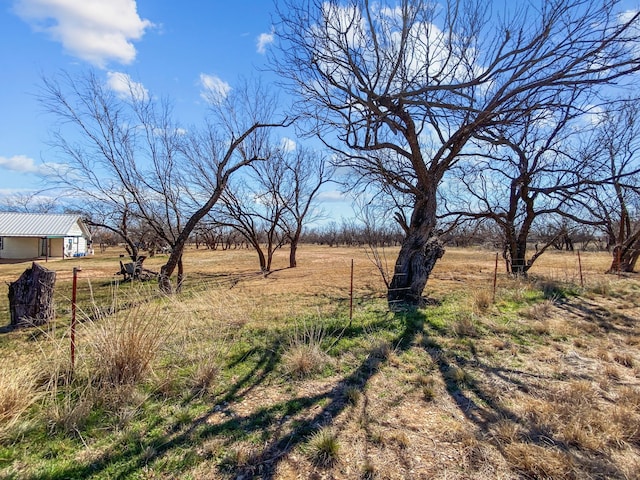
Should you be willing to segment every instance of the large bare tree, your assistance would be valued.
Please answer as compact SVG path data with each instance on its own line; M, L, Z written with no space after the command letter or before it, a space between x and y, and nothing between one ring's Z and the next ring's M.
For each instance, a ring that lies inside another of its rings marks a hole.
M534 111L589 103L600 85L618 82L640 68L638 13L624 13L619 1L561 0L491 3L468 0L445 0L441 2L407 0L371 2L367 0L282 0L276 32L280 47L272 58L273 65L299 97L298 112L309 120L309 129L340 153L340 164L355 169L359 182L372 182L412 198L409 217L398 216L406 233L388 290L388 304L419 304L431 270L444 251L437 233L437 192L446 172L455 165L475 134L491 126L513 123Z
M177 287L183 280L182 257L187 240L198 223L218 201L232 174L261 157L268 128L284 124L273 120L276 110L275 98L259 86L241 88L224 97L212 95L209 114L204 126L184 129L174 120L170 104L151 96L139 83L127 80L125 92L112 89L93 72L76 78L64 73L60 78L45 79L40 98L47 111L57 116L61 129L54 131L53 144L62 153L56 177L59 185L65 186L71 192L113 209L118 220L125 217L143 222L171 247L171 253L160 271L160 287L166 294L174 290L170 278L178 267Z

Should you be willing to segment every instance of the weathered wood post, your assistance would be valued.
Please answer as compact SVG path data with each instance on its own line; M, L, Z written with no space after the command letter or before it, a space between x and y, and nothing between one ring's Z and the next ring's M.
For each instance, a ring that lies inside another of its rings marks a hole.
M9 289L8 293L10 309L10 326L33 326L45 324L54 318L54 308L53 297L56 272L46 269L33 261L31 268L26 269L16 281L9 284Z

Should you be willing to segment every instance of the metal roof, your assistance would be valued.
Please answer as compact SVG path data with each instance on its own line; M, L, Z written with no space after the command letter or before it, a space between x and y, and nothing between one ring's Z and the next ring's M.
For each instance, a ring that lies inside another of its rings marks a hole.
M90 234L78 215L60 214L13 213L0 212L0 236L5 237L54 237L79 236L76 234L68 234L73 230L77 230L78 226L87 238L90 238Z

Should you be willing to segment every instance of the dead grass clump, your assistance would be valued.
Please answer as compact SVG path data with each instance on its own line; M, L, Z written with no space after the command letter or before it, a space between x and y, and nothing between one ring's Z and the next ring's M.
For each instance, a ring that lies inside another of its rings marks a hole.
M493 302L493 295L489 290L485 289L478 289L473 292L473 307L475 312L479 314L484 314L488 311L491 306Z
M22 415L37 399L39 395L36 387L35 376L33 370L27 367L13 366L12 368L3 365L1 369L0 378L0 438L9 431Z
M422 396L424 400L428 402L433 400L436 396L436 384L435 380L432 376L426 375L419 375L416 380L416 383L422 387Z
M506 419L502 419L495 423L492 433L493 437L501 444L507 444L516 442L522 440L522 429L517 423Z
M283 366L287 374L295 378L301 379L311 376L320 372L329 364L331 360L328 354L323 350L322 345L325 334L323 328L318 326L308 326L305 324L301 329L297 329L289 340L289 344L282 357Z
M359 402L362 396L362 394L361 390L357 387L353 386L350 386L345 389L345 396L348 402L352 405L357 405Z
M64 392L52 392L53 401L49 405L47 412L47 417L49 428L53 431L59 431L69 434L74 434L83 429L87 422L93 409L96 405L96 398L87 390L78 392L70 388L65 388Z
M327 467L335 464L339 457L340 444L336 435L330 428L325 427L313 434L306 444L304 450L311 461L318 465Z
M574 478L574 466L570 456L558 450L524 442L516 442L505 445L503 451L505 457L512 469L529 478L544 479L548 478L559 479L567 479Z
M633 356L629 353L624 353L616 352L613 356L613 360L617 363L625 367L632 368L633 368L634 364L634 360Z
M389 358L392 354L394 350L392 345L389 341L385 340L377 340L374 344L370 353L371 357L376 359L385 360Z
M220 371L219 359L215 356L209 356L204 358L203 358L198 362L194 371L190 379L190 386L192 391L195 395L200 396L210 393L215 386L219 377Z
M395 431L390 437L390 441L396 444L399 448L404 449L408 448L411 443L409 438L404 431Z
M467 372L459 366L453 365L448 367L444 374L446 381L460 386L473 384L474 380L470 373Z
M152 362L156 357L161 346L168 335L166 328L163 328L164 322L169 316L166 311L162 311L160 305L155 302L140 304L123 312L119 312L103 321L94 324L88 333L88 341L91 346L90 356L94 374L100 385L107 386L135 384L143 380L150 371Z
M479 336L479 331L477 327L471 314L460 314L456 320L453 326L454 331L457 336L465 338L470 337L475 338Z
M524 313L524 317L542 322L543 321L547 321L551 315L552 309L555 303L551 300L548 299L541 302L535 304L528 308Z
M626 386L620 389L617 404L625 406L630 408L640 414L640 388L630 386Z
M596 358L606 362L610 362L612 361L612 357L611 353L609 349L601 346L596 349L595 354Z
M610 364L606 364L603 369L603 372L605 376L612 380L620 380L621 376L620 370L614 365Z
M611 281L607 280L597 280L596 282L590 283L587 289L587 292L590 293L604 296L608 296L611 292L612 288Z

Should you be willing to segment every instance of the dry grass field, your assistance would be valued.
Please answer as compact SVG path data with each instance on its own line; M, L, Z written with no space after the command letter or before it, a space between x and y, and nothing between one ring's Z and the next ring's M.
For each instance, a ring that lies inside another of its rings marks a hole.
M606 253L582 253L584 287L580 285L577 255L552 251L540 258L527 281L508 278L500 264L495 302L492 291L495 251L448 248L424 291L434 305L408 313L387 311L383 283L362 249L304 245L299 252L299 268L286 269L287 250L279 253L269 276L259 273L253 252L245 250L217 251L189 250L184 261L187 278L183 292L170 298L159 297L154 282L116 284L119 252L112 250L95 257L50 262L44 266L57 271L56 321L45 329L0 329L0 478L271 479L640 479L640 283L638 277L603 275L610 259ZM80 266L78 300L81 316L77 334L77 360L73 372L68 358L72 267ZM30 263L0 265L0 313L8 325L7 282L15 280ZM354 262L353 318L349 320L350 261ZM157 257L146 260L145 267L157 270L165 258ZM387 252L391 266L396 252Z

